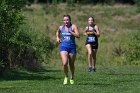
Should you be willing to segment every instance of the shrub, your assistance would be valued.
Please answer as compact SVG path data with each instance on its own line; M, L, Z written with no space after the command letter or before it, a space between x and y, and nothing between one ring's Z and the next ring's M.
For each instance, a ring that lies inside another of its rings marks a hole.
M25 17L22 14L22 9L26 3L26 1L24 0L1 0L0 3L0 49L1 53L0 58L0 72L4 72L5 69L9 69L17 67L24 67L30 69L37 69L41 67L41 62L43 62L49 59L49 54L51 49L53 49L53 44L51 43L49 38L45 34L41 33L38 31L35 32L34 29L30 28L26 23Z
M139 57L140 53L140 48L139 50L140 46L140 36L139 38L140 34L139 32L135 32L135 33L132 34L132 33L129 35L128 46L126 49L126 51L127 51L125 56L127 60L127 63L128 61L131 65L133 61L134 63L135 61L140 62L140 55Z
M16 34L19 29L19 27L22 23L23 25L23 20L24 18L21 13L21 9L24 5L25 4L24 0L1 0L0 3L0 41L1 47L0 47L1 49L0 50L2 50L2 52L0 56L0 62L5 65L1 67L10 67L11 61L10 57L11 55L11 51L10 51L12 46L13 46L12 42L10 42L10 39Z

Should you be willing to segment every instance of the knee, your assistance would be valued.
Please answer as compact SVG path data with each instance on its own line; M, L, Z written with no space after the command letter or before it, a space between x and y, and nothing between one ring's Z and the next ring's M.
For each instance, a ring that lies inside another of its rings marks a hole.
M75 68L74 64L71 64L70 66L71 70L73 68L74 69Z
M92 52L88 52L88 55L91 56L92 54Z
M63 66L67 66L68 63L67 62L63 62Z

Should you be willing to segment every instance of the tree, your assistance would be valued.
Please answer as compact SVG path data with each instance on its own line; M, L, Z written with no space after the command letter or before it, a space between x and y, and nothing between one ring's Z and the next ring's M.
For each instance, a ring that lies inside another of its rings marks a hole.
M20 25L23 24L23 18L24 18L21 13L21 9L25 4L26 3L22 0L1 0L0 3L0 47L1 45L0 49L1 51L0 60L1 64L0 65L1 71L4 68L10 68L11 64L12 64L11 61L12 59L10 58L11 54L11 48L14 47L14 46L11 40L12 40L12 39L15 35L19 29Z

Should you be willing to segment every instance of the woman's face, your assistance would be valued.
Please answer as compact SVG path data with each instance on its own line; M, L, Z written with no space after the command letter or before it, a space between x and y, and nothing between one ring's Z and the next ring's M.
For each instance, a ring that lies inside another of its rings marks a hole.
M68 26L69 24L70 26L70 21L69 17L64 17L63 19L64 25Z
M94 22L93 18L90 17L88 20L89 25L92 25Z

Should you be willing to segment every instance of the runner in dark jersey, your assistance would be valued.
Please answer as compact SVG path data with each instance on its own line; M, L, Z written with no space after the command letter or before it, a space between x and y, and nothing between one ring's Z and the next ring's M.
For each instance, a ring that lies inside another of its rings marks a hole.
M57 32L56 33L56 38L58 43L62 43L60 45L60 54L61 56L64 69L64 74L65 76L63 84L67 84L68 82L67 83L68 79L68 62L69 64L71 73L69 74L71 74L70 77L70 84L74 84L74 68L75 70L74 64L76 56L76 48L75 37L79 37L79 34L78 29L76 25L71 23L71 19L69 15L64 15L63 20L64 24L58 28ZM62 38L62 39L60 38L61 36Z
M94 73L96 70L95 66L96 64L96 55L98 47L98 38L100 35L99 29L97 25L95 24L94 19L93 17L89 17L88 19L88 23L89 25L85 28L84 33L84 35L87 35L86 43L85 44L88 51L88 67L89 65L88 70L89 72L93 71Z

